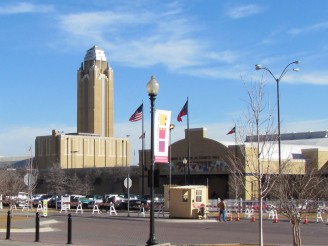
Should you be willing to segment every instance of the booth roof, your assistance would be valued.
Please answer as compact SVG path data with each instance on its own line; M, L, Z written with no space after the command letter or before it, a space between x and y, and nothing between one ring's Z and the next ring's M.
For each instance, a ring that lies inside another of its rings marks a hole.
M170 189L188 189L203 188L207 186L202 185L186 185L184 186L178 186L170 187Z

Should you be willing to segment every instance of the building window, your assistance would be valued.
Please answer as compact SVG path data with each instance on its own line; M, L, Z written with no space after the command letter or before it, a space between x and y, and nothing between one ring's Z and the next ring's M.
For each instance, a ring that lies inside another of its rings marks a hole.
M196 202L202 202L202 190L196 190Z
M182 193L182 201L184 202L188 202L188 190L183 190Z

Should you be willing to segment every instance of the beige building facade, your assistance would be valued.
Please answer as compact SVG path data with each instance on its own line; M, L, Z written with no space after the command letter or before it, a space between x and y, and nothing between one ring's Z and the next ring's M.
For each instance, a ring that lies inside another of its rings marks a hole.
M47 169L54 163L59 163L62 169L102 168L111 167L125 167L130 165L130 144L128 138L114 138L114 97L113 93L114 89L114 82L113 71L108 62L104 50L96 46L94 46L87 51L81 66L77 72L77 133L64 133L53 129L51 136L37 136L35 142L35 163L39 169Z
M126 167L130 165L130 146L128 138L113 138L103 137L96 135L79 133L75 134L63 134L53 129L52 135L46 136L40 136L36 137L35 146L35 161L39 169L47 169L53 163L60 163L61 169L101 168L108 167Z
M108 62L105 54L103 50L96 46L94 46L88 50L85 56L84 61L77 73L77 132L97 134L103 137L113 137L114 127L114 108L113 104L114 100L114 84L113 86L114 78L114 73Z
M229 183L233 178L233 174L230 167L233 155L237 155L238 159L242 162L245 167L243 175L245 181L246 187L240 187L242 190L239 197L247 200L256 199L258 194L256 181L253 176L250 168L246 166L247 161L257 162L256 155L256 151L251 151L251 147L249 143L242 145L236 145L233 143L221 143L215 140L207 138L207 128L195 128L189 130L190 152L190 174L188 174L188 168L183 160L188 158L188 143L187 130L185 130L185 138L171 144L171 164L155 164L155 169L158 169L160 174L160 184L156 192L163 193L162 187L169 184L170 177L171 175L171 185L204 185L208 187L208 196L210 200L218 197L235 199L234 192ZM291 140L286 143L282 142L282 162L288 162L288 168L283 169L283 174L294 175L302 175L306 173L310 164L320 170L327 174L328 164L328 145L317 146L307 145L308 137L302 143L298 140L294 145ZM278 160L277 156L273 155L269 163L266 157L260 159L261 166L264 170L268 170L272 173L278 173ZM328 143L328 137L323 133L320 139L321 144ZM149 169L149 151L145 151L146 161L146 169ZM141 166L138 172L142 172ZM242 154L241 151L246 154Z

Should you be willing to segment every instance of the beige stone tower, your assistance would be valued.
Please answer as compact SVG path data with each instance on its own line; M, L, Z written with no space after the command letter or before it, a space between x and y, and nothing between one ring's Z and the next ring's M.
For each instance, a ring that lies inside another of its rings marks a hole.
M77 133L83 133L98 134L104 137L113 137L114 125L114 109L113 100L114 102L113 93L113 71L109 66L104 50L96 46L94 46L88 50L84 58L84 61L77 73Z

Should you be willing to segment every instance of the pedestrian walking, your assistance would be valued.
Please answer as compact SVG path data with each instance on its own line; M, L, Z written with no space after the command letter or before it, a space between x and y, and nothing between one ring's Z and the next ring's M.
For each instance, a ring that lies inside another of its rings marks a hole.
M222 221L226 222L226 204L224 200L225 199L221 199L221 200L218 205L220 216L219 215L220 221Z

